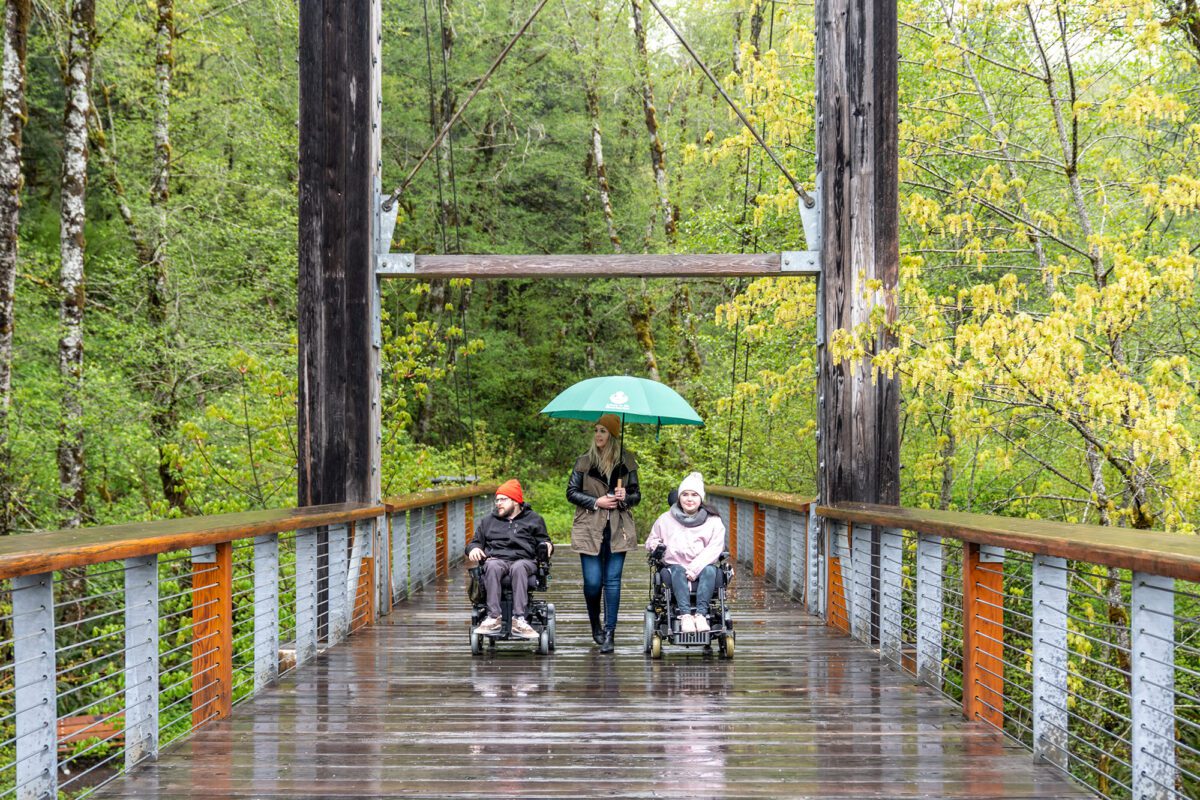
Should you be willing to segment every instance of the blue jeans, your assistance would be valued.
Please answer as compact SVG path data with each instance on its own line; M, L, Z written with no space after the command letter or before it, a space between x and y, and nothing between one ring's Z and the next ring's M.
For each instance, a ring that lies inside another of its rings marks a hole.
M610 535L606 528L600 550L597 555L580 554L584 586L584 594L590 617L594 625L598 623L600 599L602 588L604 596L604 626L609 630L614 630L616 625L621 591L621 578L625 556L625 552L613 553L610 549Z
M693 613L707 617L710 603L715 590L717 579L717 569L715 565L708 565L702 569L696 580L696 605L692 608L686 570L684 566L672 564L667 567L676 603L681 613L688 614Z

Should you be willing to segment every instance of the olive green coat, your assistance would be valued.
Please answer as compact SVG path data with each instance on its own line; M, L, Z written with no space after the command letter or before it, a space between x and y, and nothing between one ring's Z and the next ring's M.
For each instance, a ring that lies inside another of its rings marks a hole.
M631 509L636 501L626 507L608 510L594 509L576 504L571 533L571 548L578 553L588 555L599 555L606 523L610 525L610 552L626 552L637 547L637 534ZM582 474L581 492L594 498L604 497L610 489L595 473L589 472L589 461L586 454L579 458L574 466L574 472ZM632 454L626 452L624 456L624 471L619 467L613 472L620 473L616 477L633 475L632 485L627 477L624 486L636 492L636 462ZM636 499L641 500L638 493Z

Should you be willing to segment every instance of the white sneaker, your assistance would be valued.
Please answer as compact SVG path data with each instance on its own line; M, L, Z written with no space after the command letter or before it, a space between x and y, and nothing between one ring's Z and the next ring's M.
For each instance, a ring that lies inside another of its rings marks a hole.
M680 615L680 633L695 633L696 629L695 618L689 614Z
M502 628L502 623L499 617L489 617L484 620L475 628L474 633L478 635L493 636L499 634Z
M524 617L514 617L512 621L511 630L513 635L525 639L535 639L539 638L539 633L530 626Z
M697 614L694 618L695 629L697 633L710 632L710 626L706 616Z

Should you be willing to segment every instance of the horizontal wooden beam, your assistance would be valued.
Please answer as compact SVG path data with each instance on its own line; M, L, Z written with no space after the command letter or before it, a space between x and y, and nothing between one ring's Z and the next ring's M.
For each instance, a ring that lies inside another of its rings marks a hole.
M765 254L659 255L425 255L391 255L382 257L379 275L385 277L428 279L461 277L487 279L546 277L571 278L666 277L756 277L789 274L812 274L815 270L815 259L806 260L796 254L769 253Z
M829 506L819 506L815 511L822 517L860 524L884 526L1050 556L1054 556L1192 581L1200 581L1200 537L1179 534L1042 520L1002 517L971 513L918 509L895 506L845 502Z
M246 512L24 534L0 538L0 579L40 573L221 543L258 536L372 518L384 513L385 506L359 503L345 503L309 507Z

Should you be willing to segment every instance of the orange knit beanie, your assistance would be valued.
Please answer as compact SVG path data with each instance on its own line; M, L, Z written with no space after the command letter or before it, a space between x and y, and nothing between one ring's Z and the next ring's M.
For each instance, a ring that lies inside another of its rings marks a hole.
M511 499L519 504L523 504L523 494L521 484L515 479L510 479L499 486L496 492L497 495L502 495Z

